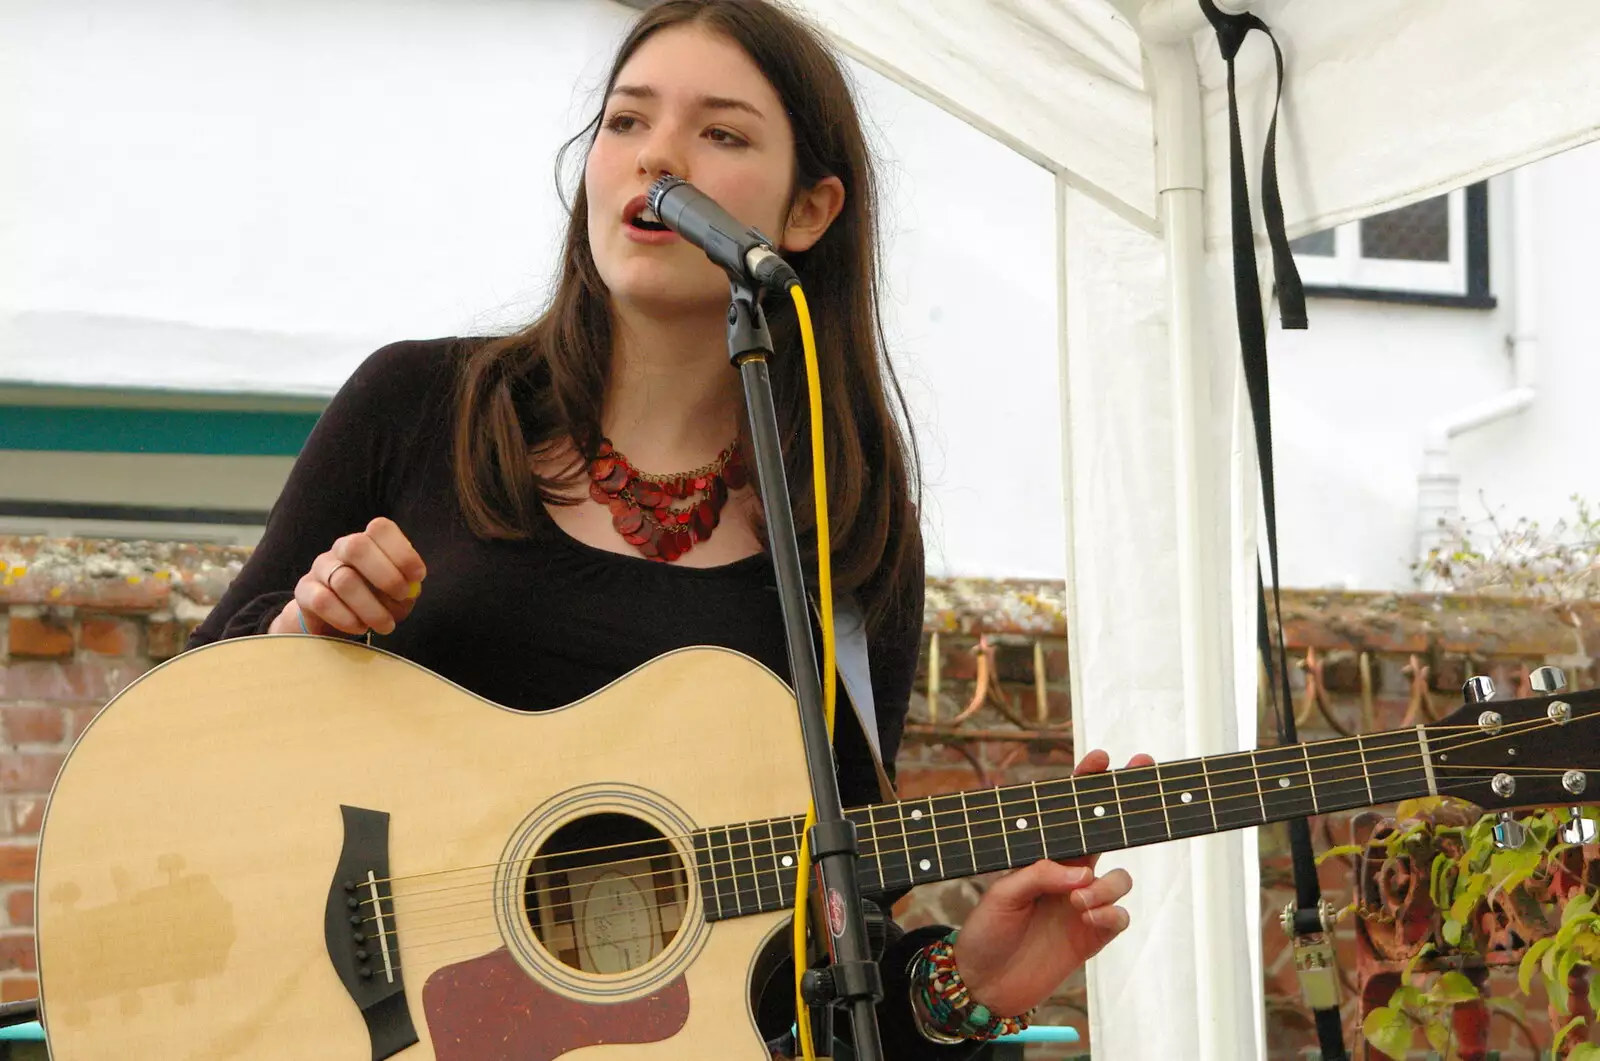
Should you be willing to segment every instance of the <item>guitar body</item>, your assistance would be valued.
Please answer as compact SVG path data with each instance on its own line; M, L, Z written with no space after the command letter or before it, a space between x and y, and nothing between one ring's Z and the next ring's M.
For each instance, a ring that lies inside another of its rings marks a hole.
M52 1057L60 1061L149 1061L221 1059L366 1061L387 1051L408 1061L648 1061L654 1059L767 1057L749 1008L758 962L786 939L783 911L708 922L688 833L722 823L793 815L809 794L791 693L771 672L738 653L701 647L668 654L572 706L537 714L508 711L388 653L329 639L278 635L229 641L187 653L140 678L101 712L72 751L47 805L36 878L40 994ZM570 867L550 854L597 829L637 860ZM614 841L617 822L658 837L649 845Z

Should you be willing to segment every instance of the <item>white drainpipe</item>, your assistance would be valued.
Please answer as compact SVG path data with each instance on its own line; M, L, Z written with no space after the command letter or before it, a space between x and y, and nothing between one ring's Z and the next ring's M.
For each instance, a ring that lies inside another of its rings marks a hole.
M1416 540L1418 558L1424 561L1444 541L1450 525L1460 517L1460 475L1451 468L1449 444L1452 438L1528 409L1536 397L1538 334L1536 257L1534 252L1535 206L1531 174L1517 170L1509 176L1512 205L1510 328L1507 342L1512 363L1512 384L1510 389L1431 423L1424 444L1423 468L1418 477Z

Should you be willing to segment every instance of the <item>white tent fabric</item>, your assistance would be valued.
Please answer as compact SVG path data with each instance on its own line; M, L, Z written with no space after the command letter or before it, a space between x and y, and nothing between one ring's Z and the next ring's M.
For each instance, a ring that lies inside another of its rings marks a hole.
M1057 174L1062 249L1063 434L1074 695L1080 744L1110 746L1117 757L1142 747L1164 756L1217 752L1253 740L1253 584L1255 483L1227 282L1229 207L1226 75L1215 39L1193 0L877 0L804 0L850 55L984 129ZM1275 29L1288 65L1277 159L1291 237L1370 215L1530 162L1600 136L1600 75L1591 57L1600 37L1600 9L1590 5L1519 5L1479 0L1264 0L1219 4L1225 10L1250 9ZM1091 1020L1095 1054L1118 1058L1188 1057L1231 1061L1262 1055L1257 888L1253 836L1172 845L1121 855L1138 879L1132 935L1091 967ZM1257 35L1237 61L1243 131L1254 186L1276 78L1270 46Z

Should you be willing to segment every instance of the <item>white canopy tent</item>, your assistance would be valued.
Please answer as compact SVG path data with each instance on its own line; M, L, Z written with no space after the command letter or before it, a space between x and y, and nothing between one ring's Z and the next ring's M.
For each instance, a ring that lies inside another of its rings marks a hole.
M353 356L403 329L484 308L484 289L449 286L452 276L491 274L508 287L525 279L527 244L546 238L491 185L543 161L516 154L518 142L555 140L582 122L526 113L506 83L539 95L524 49L579 4L390 0L353 4L300 8L257 0L56 5L0 0L0 80L0 139L22 146L0 174L0 197L13 206L0 227L0 380L326 394L350 371ZM981 129L1054 175L1072 684L1079 744L1171 758L1241 748L1254 738L1253 614L1256 490L1230 293L1225 70L1197 0L798 0L854 59ZM1600 6L1479 0L1261 0L1249 7L1274 29L1288 64L1277 161L1292 237L1419 200L1600 137ZM1135 873L1134 930L1091 969L1093 1043L1097 1057L1237 1060L1260 1055L1258 908L1251 835L1153 847L1117 857ZM1254 181L1275 78L1268 42L1253 36L1238 60L1244 139ZM573 18L564 46L606 53L610 33ZM103 174L73 159L123 158L123 171ZM450 91L472 99L473 114L454 115ZM496 231L493 244L452 238L470 230ZM345 78L337 98L321 93L331 75ZM41 194L58 195L51 210L28 209ZM414 75L447 70L449 84Z
M854 58L976 125L1056 175L1072 681L1079 744L1171 757L1231 750L1254 740L1254 583L1257 487L1230 295L1226 74L1213 33L1196 0L804 0L804 5ZM1287 59L1278 161L1289 235L1295 237L1435 195L1600 137L1600 8L1583 4L1527 5L1484 0L1230 0L1223 11L1252 10L1273 29ZM1119 857L1136 876L1133 936L1104 954L1091 971L1091 1020L1096 1056L1232 1060L1261 1055L1258 903L1252 835L1149 848ZM1276 81L1270 45L1255 35L1237 61L1242 123L1253 187Z

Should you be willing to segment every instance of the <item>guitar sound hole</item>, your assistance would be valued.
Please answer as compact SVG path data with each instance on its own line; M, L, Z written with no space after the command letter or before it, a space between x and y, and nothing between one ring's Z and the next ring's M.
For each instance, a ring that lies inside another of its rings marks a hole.
M533 859L524 889L525 911L532 932L549 954L569 967L588 973L623 973L646 964L668 946L683 925L688 899L688 884L683 862L654 826L623 814L604 813L573 820L552 834Z

